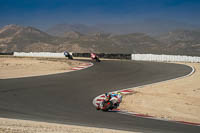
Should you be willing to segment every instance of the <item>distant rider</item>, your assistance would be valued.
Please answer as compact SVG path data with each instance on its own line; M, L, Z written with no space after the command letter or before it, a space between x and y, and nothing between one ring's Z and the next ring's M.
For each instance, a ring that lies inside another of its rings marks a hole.
M69 57L67 58L73 60L73 58L72 54L68 53L70 52L64 51L64 56L67 57Z
M93 60L97 58L97 55L95 53L91 53L91 59Z

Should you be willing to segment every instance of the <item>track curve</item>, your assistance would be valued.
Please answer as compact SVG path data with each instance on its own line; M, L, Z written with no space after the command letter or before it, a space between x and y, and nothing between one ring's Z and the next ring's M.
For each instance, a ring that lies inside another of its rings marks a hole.
M132 87L174 78L188 74L191 70L191 68L183 65L145 62L125 61L104 61L96 64L91 68L75 72L36 77L14 79L0 80L0 117L24 119L29 119L39 121L43 121L63 123L69 124L111 128L131 131L154 132L200 132L200 127L185 125L171 122L141 118L128 116L117 113L98 112L91 103L94 97L105 92L115 90L112 88L117 88L119 89Z

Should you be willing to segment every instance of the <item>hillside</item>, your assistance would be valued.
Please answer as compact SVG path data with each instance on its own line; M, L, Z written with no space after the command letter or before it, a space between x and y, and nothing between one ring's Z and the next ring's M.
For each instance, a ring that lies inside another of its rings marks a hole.
M0 51L4 52L13 51L26 51L26 49L30 49L28 47L32 45L37 45L45 44L50 46L51 45L56 45L62 42L62 39L48 35L48 34L37 29L32 27L23 27L16 25L8 25L0 29Z
M101 33L96 33L94 34L84 35L77 39L75 39L71 40L67 43L72 44L71 46L75 45L84 49L85 52L90 52L94 51L94 52L113 53L150 53L148 52L155 53L161 53L162 49L161 48L162 46L159 41L156 40L145 34L139 33L130 34L122 35L117 35Z
M157 37L157 41L158 40L164 44L167 50L170 54L175 54L173 53L184 55L200 55L200 31L198 30L176 30L174 31L173 31L163 35Z
M66 32L78 32L84 34L93 33L101 31L101 30L97 28L92 26L88 26L83 24L58 24L50 28L46 31L47 33L55 36L59 36L63 37L64 36Z
M138 53L169 54L195 55L200 56L200 31L196 30L176 30L156 37L152 37L146 34L142 33L136 33L116 35L115 34L105 33L98 32L85 34L75 31L64 32L62 37L58 37L50 35L35 28L31 27L24 27L16 25L9 25L0 29L0 52L11 52L15 51L34 52L40 52L44 51L55 52L71 51L76 52L86 52L109 53Z
M100 32L91 34L82 34L78 32L73 31L69 32L65 32L62 37L56 37L48 34L32 27L23 27L15 25L10 25L3 27L0 31L0 52L25 51L47 51L58 52L67 50L77 52L95 52L118 53L148 53L149 51L155 53L160 51L158 45L160 46L159 42L152 38L144 34L139 33L123 35L116 35L101 33Z
M120 34L142 33L146 33L146 34L155 36L158 35L179 29L183 29L192 30L200 28L200 25L194 25L186 23L173 20L152 19L151 19L144 19L146 20L135 21L127 23L114 23L98 24L94 25L78 24L60 24L54 25L47 30L47 33L58 36L63 36L64 33L67 32L73 31L78 32L83 34L87 34L99 32L103 33Z

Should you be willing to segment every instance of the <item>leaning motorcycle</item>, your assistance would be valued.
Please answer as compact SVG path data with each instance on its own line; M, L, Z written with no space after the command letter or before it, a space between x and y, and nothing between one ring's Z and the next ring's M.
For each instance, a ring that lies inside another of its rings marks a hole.
M102 61L98 58L100 57L96 57L94 58L96 62L100 62Z
M108 111L113 109L113 103L110 101L105 101L105 99L102 103L103 107L102 106L102 111Z

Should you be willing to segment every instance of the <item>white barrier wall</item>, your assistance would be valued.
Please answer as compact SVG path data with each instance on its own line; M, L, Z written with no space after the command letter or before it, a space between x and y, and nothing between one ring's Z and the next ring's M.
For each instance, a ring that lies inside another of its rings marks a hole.
M133 59L131 60L144 61L150 61L165 62L192 62L199 63L200 61L200 57L188 56L172 55L163 55L147 54L132 54L131 58Z
M149 61L166 62L192 62L199 63L200 61L200 57L188 56L172 55L163 55L147 54L132 54L131 58L133 59L131 60L144 61ZM50 57L61 58L65 58L64 52L60 53L43 52L31 52L27 53L23 52L14 52L14 56L18 56L33 57ZM71 52L70 54L72 54Z
M27 53L23 52L14 52L14 56L18 56L33 57L49 57L64 58L65 57L64 52L60 53L56 53L46 52L31 52Z

